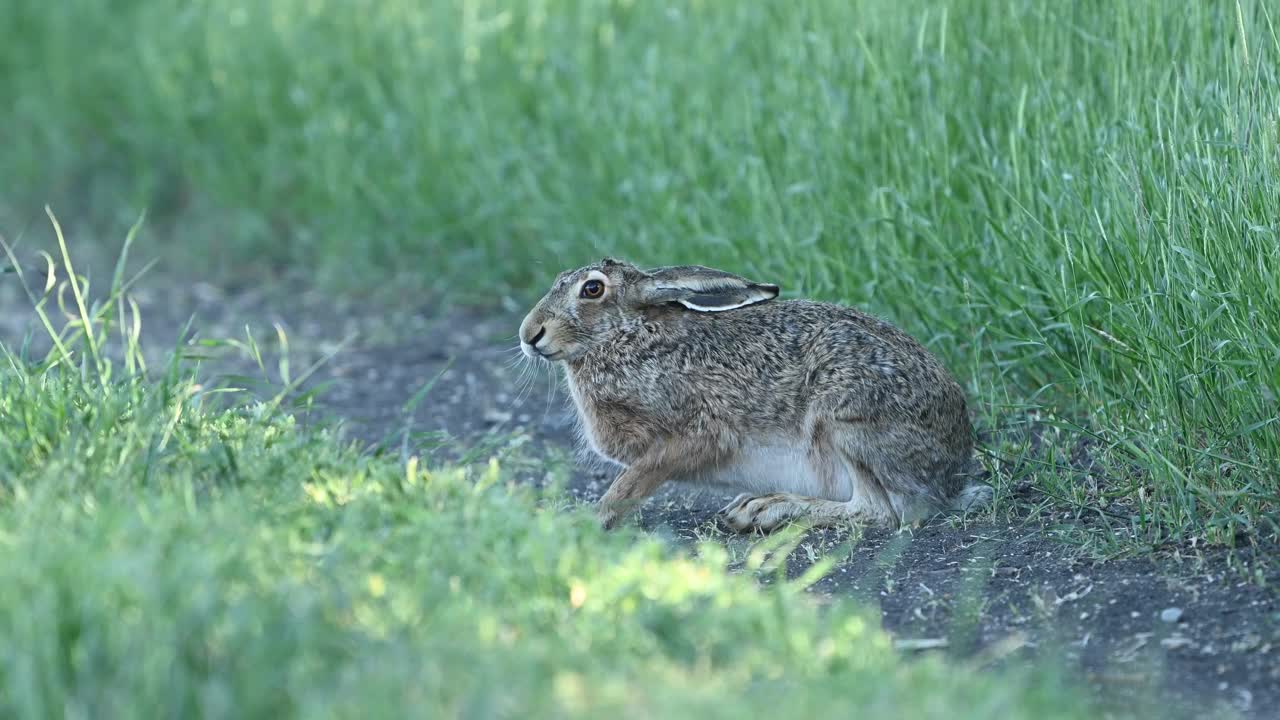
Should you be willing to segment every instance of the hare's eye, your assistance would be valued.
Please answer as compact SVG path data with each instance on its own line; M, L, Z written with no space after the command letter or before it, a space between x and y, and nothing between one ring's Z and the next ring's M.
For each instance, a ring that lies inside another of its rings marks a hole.
M584 283L580 292L581 297L591 299L598 299L604 294L605 286L601 281L593 279Z

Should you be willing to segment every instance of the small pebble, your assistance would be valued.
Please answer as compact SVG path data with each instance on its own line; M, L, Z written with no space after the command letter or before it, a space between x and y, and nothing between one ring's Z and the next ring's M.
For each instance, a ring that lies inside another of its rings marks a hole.
M1160 617L1161 620L1166 623L1178 623L1182 617L1183 613L1182 609L1174 607L1170 607L1161 612Z
M484 413L484 420L489 423L494 424L502 424L510 421L512 417L512 414L508 412L497 410L489 410Z
M1234 652L1249 652L1259 647L1262 642L1261 636L1255 633L1248 633L1235 642L1232 643L1231 648Z

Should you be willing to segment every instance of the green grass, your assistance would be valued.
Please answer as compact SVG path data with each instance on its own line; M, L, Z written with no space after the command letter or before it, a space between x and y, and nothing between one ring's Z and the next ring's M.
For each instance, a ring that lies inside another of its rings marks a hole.
M129 319L111 328L122 284L99 303L81 305L67 328L50 327L58 341L47 359L31 359L0 345L0 675L0 716L11 717L685 718L872 715L917 718L1082 718L1098 716L1049 665L1034 673L984 670L978 662L948 664L937 656L910 662L895 651L873 615L842 601L821 608L804 589L817 575L759 586L755 576L781 570L778 540L755 547L743 572L728 572L726 550L711 542L693 554L631 531L604 533L590 514L510 480L498 463L428 468L417 460L362 453L322 429L303 430L273 402L243 404L235 396L198 384L180 360L146 372Z
M714 263L814 296L858 303L901 323L944 356L968 386L985 428L1007 433L997 452L1021 457L1029 446L1018 430L1036 418L1061 434L1059 444L1020 467L1040 490L1113 525L1101 535L1152 546L1195 538L1217 543L1280 538L1280 224L1280 42L1266 2L813 0L752 2L585 0L418 2L132 2L9 0L0 9L0 125L12 139L0 157L0 220L17 236L49 199L65 214L75 208L106 234L150 207L162 245L176 256L242 280L279 266L298 268L337 289L376 287L388 270L414 269L412 283L474 299L534 292L560 269L610 252L648 263ZM1092 442L1093 478L1067 466L1080 440Z

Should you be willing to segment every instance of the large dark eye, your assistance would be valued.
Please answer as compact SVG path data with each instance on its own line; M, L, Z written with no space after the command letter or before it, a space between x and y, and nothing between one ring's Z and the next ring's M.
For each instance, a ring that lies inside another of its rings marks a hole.
M605 292L605 284L599 280L593 279L585 282L582 287L580 293L581 297L589 299L599 299Z

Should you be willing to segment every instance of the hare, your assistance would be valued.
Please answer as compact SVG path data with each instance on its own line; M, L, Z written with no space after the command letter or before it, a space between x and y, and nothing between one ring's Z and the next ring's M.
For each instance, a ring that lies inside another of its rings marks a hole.
M612 528L664 483L677 482L740 494L720 512L733 530L767 532L802 516L816 525L852 523L897 527L945 510L974 508L991 498L989 485L965 485L962 472L972 453L972 432L961 387L935 357L902 330L850 307L800 300L776 300L780 287L698 265L647 270L609 257L594 264L560 274L549 291L524 318L518 334L526 356L562 365L585 441L595 453L623 468L598 504L602 526Z

